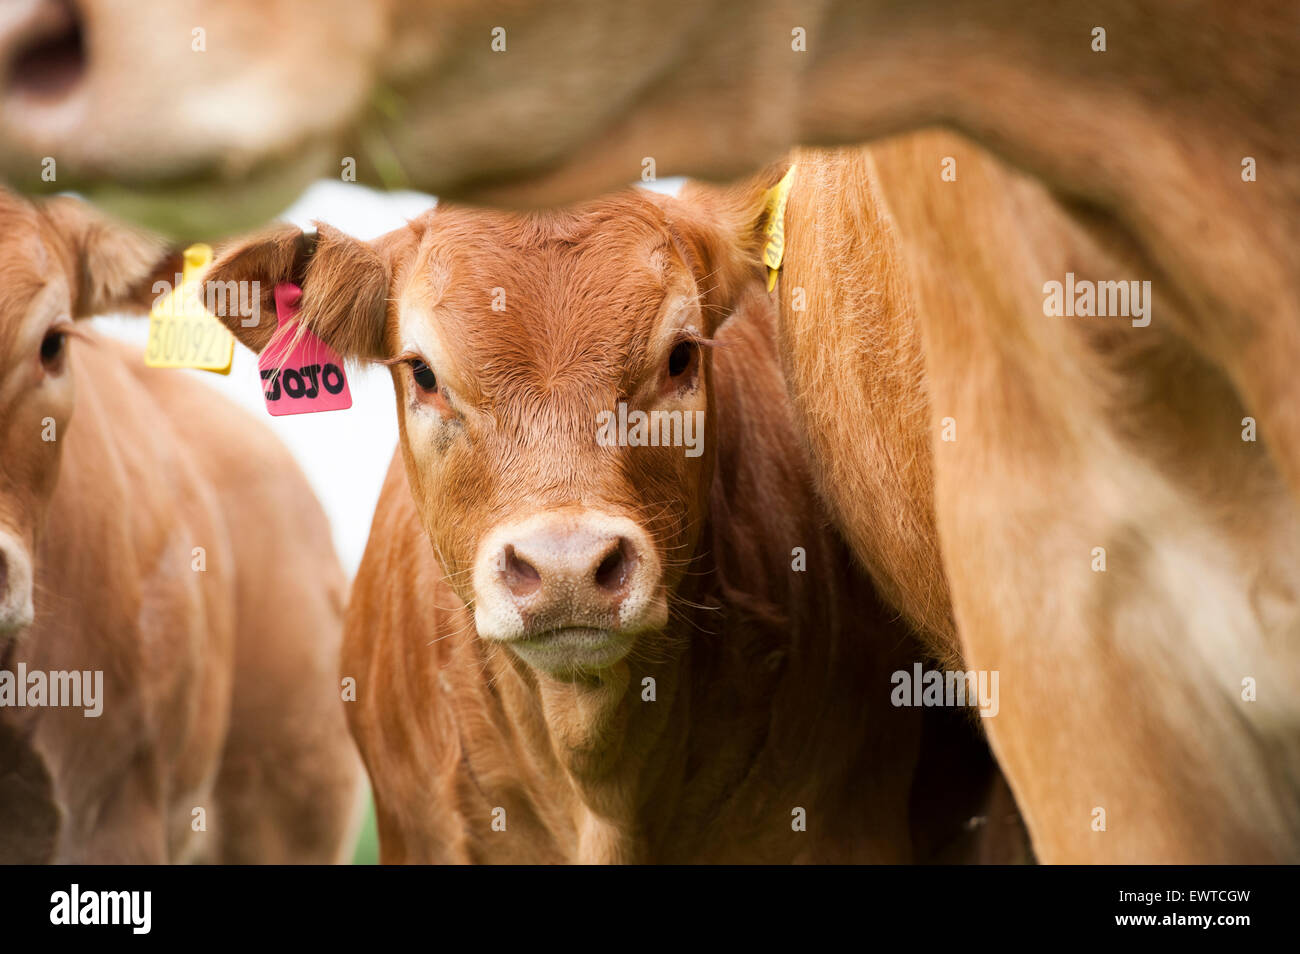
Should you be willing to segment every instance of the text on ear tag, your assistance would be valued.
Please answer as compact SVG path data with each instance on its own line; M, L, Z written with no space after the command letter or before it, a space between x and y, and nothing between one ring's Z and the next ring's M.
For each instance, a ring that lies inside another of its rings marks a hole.
M259 357L258 363L268 412L274 416L341 410L352 407L352 400L342 361L337 352L310 330L300 326L296 318L302 293L300 286L282 282L274 290L277 315L277 332Z
M794 178L796 166L792 164L781 180L766 193L765 206L766 219L764 229L767 240L763 252L763 260L768 269L768 291L773 291L782 262L784 251L784 218L788 197Z
M213 258L213 250L206 244L197 244L185 249L182 274L177 277L178 285L155 302L150 314L150 327L145 356L146 365L157 368L195 368L222 374L230 374L235 338L205 307L202 299L203 277Z

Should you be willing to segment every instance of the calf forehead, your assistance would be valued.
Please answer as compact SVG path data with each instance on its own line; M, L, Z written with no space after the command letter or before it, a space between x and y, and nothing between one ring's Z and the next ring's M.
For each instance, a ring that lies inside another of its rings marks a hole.
M418 256L407 298L433 317L446 346L476 376L480 389L499 392L521 386L553 391L615 386L629 373L636 373L667 297L680 282L679 257L658 209L635 196L584 210L519 215L454 209L436 215Z

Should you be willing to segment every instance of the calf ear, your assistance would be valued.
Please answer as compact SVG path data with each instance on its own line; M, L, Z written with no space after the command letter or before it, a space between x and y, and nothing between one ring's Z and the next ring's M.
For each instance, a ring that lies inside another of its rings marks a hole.
M665 200L665 212L669 222L686 250L700 287L704 290L706 306L715 313L714 320L720 322L752 287L765 284L767 271L762 258L768 239L766 229L772 214L770 194L789 169L792 163L787 159L771 165L754 175L726 187L691 181L684 186L678 198Z
M170 246L161 238L117 222L82 201L61 196L40 204L38 208L55 237L69 275L73 317L80 318L111 312L146 312L156 297L154 283L161 281L173 282L182 265L182 251Z
M214 315L244 344L259 354L269 343L277 328L277 318L274 301L274 288L285 281L301 285L315 239L293 225L279 224L227 244L217 250L212 264L204 278L203 298ZM251 304L251 313L245 315L243 304Z
M256 301L257 315L216 314L238 339L257 353L265 349L279 324L274 305L274 287L288 281L302 287L299 318L343 357L366 360L384 357L390 261L379 249L317 221L317 233L307 234L292 225L279 225L221 248L204 280L208 288L223 282L227 293L219 295L205 289L207 301ZM230 294L230 282L245 283L235 288L241 294Z

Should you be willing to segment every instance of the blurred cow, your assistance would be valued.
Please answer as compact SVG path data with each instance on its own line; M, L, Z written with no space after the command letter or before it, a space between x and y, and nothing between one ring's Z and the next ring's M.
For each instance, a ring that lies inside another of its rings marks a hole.
M179 261L152 240L112 225L71 199L37 207L0 192L0 862L332 862L346 858L358 818L361 772L344 723L336 675L345 588L322 512L289 454L258 423L182 375L145 369L139 355L84 328L77 319L150 300L154 277L170 279Z

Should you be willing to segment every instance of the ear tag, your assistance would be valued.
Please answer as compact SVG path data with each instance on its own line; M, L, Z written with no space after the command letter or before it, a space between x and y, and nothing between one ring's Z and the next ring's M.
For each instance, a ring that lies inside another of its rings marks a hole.
M186 249L183 258L183 272L178 278L179 285L155 303L150 314L150 327L145 356L146 365L157 368L195 368L222 374L230 374L235 338L204 306L202 301L203 275L213 259L213 248L204 244L196 244Z
M793 182L796 168L793 163L783 178L766 193L765 204L766 223L764 229L767 239L763 252L763 260L768 269L768 292L774 289L783 258L784 250L784 216L789 193Z
M298 285L281 282L274 290L277 315L277 331L260 356L258 364L268 412L274 416L341 410L352 407L352 400L342 361L337 352L323 341L311 330L301 327L297 319L302 291Z

